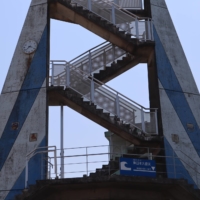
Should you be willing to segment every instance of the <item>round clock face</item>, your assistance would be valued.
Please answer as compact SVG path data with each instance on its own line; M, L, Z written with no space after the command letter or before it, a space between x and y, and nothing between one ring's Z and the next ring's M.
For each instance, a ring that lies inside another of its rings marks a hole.
M33 40L28 40L28 42L27 40L23 46L23 49L24 53L29 54L33 53L37 48L37 43Z

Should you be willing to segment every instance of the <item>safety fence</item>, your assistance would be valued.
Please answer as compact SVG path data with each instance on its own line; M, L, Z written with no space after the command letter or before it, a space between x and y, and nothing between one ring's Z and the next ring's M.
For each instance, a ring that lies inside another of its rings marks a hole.
M110 87L87 74L86 74L78 68L71 68L68 63L53 63L51 67L52 73L50 74L55 75L51 79L50 85L55 86L62 86L70 88L80 94L84 100L84 101L88 101L95 104L99 108L104 110L104 112L110 113L110 116L113 120L117 118L118 121L123 121L124 124L129 124L132 131L136 131L135 128L137 128L137 134L146 133L146 134L157 135L158 133L157 112L157 108L146 108L137 103L115 90ZM60 71L65 71L65 76L60 76ZM54 74L58 74L57 76Z
M62 64L66 65L67 62L70 67L70 68L79 69L85 73L88 74L92 74L97 73L101 70L105 69L106 67L110 67L113 62L114 64L118 60L122 59L122 57L127 55L127 53L123 50L116 46L108 42L104 42L87 51L68 62L59 60L54 60L50 61L50 63L52 67L52 77L59 77L59 79L52 79L52 85L57 84L56 81L59 81L60 84L65 84L66 71L65 70L61 65Z
M115 174L120 175L120 165L119 161L120 157L150 160L155 160L156 164L156 177L165 177L175 179L188 179L188 174L191 176L195 184L200 188L200 165L188 155L183 152L179 150L169 156L161 156L165 154L164 149L159 149L146 147L126 146L112 146L104 145L100 146L94 146L71 148L66 148L62 150L54 148L55 149L51 150L47 147L45 152L44 148L40 150L37 149L26 156L26 172L29 160L36 155L35 152L39 152L36 154L44 154L47 158L40 157L46 161L46 174L41 177L41 179L53 179L62 177L65 178L70 178L88 176L111 176ZM27 172L26 175L26 187L28 187L29 174ZM182 165L187 169L187 173L182 169ZM118 149L117 153L114 152L113 149ZM168 164L164 164L166 160L168 160ZM63 151L63 155L61 158L61 151ZM65 163L62 166L61 163ZM46 153L47 153L48 151L48 157ZM158 151L160 154L158 155ZM179 153L179 157L177 156ZM61 171L63 174L62 176Z
M74 6L80 6L84 8L82 9L88 10L110 23L114 25L120 29L118 30L125 31L125 33L129 34L134 38L136 38L142 40L154 40L153 35L153 27L152 20L149 18L140 18L135 15L127 10L126 7L134 6L136 7L137 5L138 9L142 9L142 1L138 1L134 0L133 2L114 1L102 0L71 0L70 3ZM69 2L69 0L62 0L65 1Z

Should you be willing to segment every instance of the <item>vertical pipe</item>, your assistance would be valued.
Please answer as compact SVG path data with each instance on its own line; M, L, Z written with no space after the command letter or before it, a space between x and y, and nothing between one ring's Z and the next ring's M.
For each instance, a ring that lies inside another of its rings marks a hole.
M54 63L52 61L52 74L51 85L54 85Z
M119 104L119 97L117 92L115 103L116 105L116 109L115 107L116 111L116 113L115 113L117 117L120 117L120 113Z
M136 17L135 22L136 34L136 38L139 39L139 32L138 19Z
M142 127L142 131L146 132L145 131L145 127L144 118L144 112L142 107L141 109L141 119Z
M142 127L142 131L146 132L145 131L145 127L144 120L144 112L142 107L141 109L141 115Z
M103 55L103 59L104 67L104 71L106 68L106 53L104 49Z
M151 27L151 40L154 41L153 28L153 21L152 20L150 21Z
M115 60L115 45L112 45L112 51L113 59L113 63Z
M87 177L88 175L88 155L87 146L86 148L86 165Z
M61 154L60 152L61 160L61 166L60 171L61 173L60 172L61 178L64 178L64 150L63 148L64 144L63 146L64 142L63 129L64 129L63 126L64 125L63 122L63 105L61 105L61 122L60 126L61 124L60 130L61 128L60 137L60 148Z
M89 70L90 76L92 73L92 67L91 54L89 50Z
M155 123L156 133L158 136L158 124L157 113L157 109L155 109Z
M149 18L147 22L148 32L148 38L146 39L151 40L151 30L149 29L151 29L150 25L150 21Z
M91 11L92 9L91 0L88 0L88 10Z
M92 76L91 84L90 97L90 102L93 103L94 103L94 81Z
M57 151L56 153L57 149L55 147L54 154L54 162L55 168L54 166L55 169L55 173L57 179Z
M115 7L116 6L112 5L112 22L115 26L116 23L115 12Z
M70 68L68 62L66 65L66 87L69 87L70 83Z

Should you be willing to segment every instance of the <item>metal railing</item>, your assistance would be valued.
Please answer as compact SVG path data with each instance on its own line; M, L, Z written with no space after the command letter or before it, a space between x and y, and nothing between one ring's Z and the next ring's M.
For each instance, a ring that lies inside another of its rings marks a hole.
M115 3L116 4L122 9L138 10L142 10L143 8L143 0L105 0L103 1Z
M124 9L129 9L138 10L142 10L143 8L143 0L108 0L112 2L113 2L119 6L120 7Z
M85 101L89 101L97 106L97 107L102 109L106 112L110 113L110 117L114 120L116 120L120 123L123 121L124 124L130 124L130 129L133 134L158 134L157 113L157 108L146 108L130 99L122 94L101 82L91 76L89 76L82 71L77 68L73 69L67 63L65 64L56 65L57 68L59 65L59 70L65 71L65 77L59 75L59 72L57 76L52 77L52 81L49 85L56 86L62 86L70 88L78 93L83 97ZM56 66L52 65L52 75L56 71L55 67Z
M39 147L35 149L26 155L25 176L25 188L29 187L28 186L28 181L29 177L28 168L29 165L28 164L30 159L36 155L39 154L44 154L44 153L46 154L50 152L53 152L54 153L53 157L54 161L54 166L51 162L51 157L47 156L48 157L42 159L46 160L46 161L48 168L51 174L51 168L54 167L56 178L57 176L57 153L56 155L57 151L56 146L49 146L45 147ZM50 177L51 176L49 173L47 177Z
M134 38L136 38L142 40L154 40L153 35L153 29L152 20L149 18L140 18L135 15L127 10L122 8L120 4L118 6L117 2L113 1L97 0L71 0L71 4L74 6L82 6L83 8L88 10L94 13L103 19L119 28L119 30L124 31L129 34Z
M191 158L189 159L199 167L196 170L191 163L186 162L186 160L182 158L178 157L174 154L170 156L161 156L154 153L165 149L150 148L148 147L130 147L126 146L126 147L118 145L113 146L105 145L100 146L77 147L75 148L65 148L63 157L56 155L60 155L61 150L59 149L56 150L56 154L52 151L48 152L48 159L57 161L57 165L48 164L50 165L49 169L61 168L61 159L63 159L65 168L63 177L59 174L53 170L49 171L45 179L53 179L61 177L68 178L80 177L94 175L90 173L102 173L101 175L111 176L114 174L120 175L119 170L119 158L123 157L153 160L157 161L156 162L156 177L166 177L174 179L184 179L188 180L187 174L181 170L182 167L181 162L185 167L185 168L194 181L198 188L200 188L200 165ZM168 162L168 164L164 164L164 162L161 162L160 159L169 159L173 162ZM119 151L115 153L110 149L118 149ZM167 172L164 170L167 169ZM126 151L123 150L126 149Z
M65 78L66 74L65 75L66 70L61 67L60 69L59 67L61 63L65 64L67 63L70 67L75 69L78 68L85 73L88 74L98 73L101 70L105 69L105 67L110 67L113 62L115 62L127 54L125 51L114 45L108 42L103 42L103 43L87 51L75 58L68 62L66 61L60 61L54 60L50 61L50 65L52 65L52 77L57 76ZM54 83L54 78L52 81L53 85Z

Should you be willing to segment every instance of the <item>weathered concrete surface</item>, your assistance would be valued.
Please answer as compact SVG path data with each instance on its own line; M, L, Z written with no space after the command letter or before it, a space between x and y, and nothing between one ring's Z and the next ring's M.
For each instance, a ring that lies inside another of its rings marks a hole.
M111 177L81 178L68 179L54 180L42 181L38 181L37 186L31 188L28 192L24 193L24 195L18 196L17 200L45 200L90 200L88 199L95 200L156 200L196 200L200 199L199 193L194 191L184 180L160 179L147 178L143 177L136 177L116 176Z
M200 139L200 95L192 74L188 63L180 42L171 18L165 2L164 0L150 0L152 18L154 22L155 53L157 74L159 85L158 84L163 134L165 137L165 143L166 155L171 156L176 155L183 161L179 163L179 171L188 179L190 183L195 184L200 188L199 181L200 178L198 169L200 165L200 147L199 143ZM172 134L176 134L179 139L177 142L173 142ZM169 166L167 168L168 172L173 169ZM168 165L171 161L170 159L166 159ZM194 127L189 129L188 124ZM171 177L170 172L167 176Z
M32 0L21 34L19 38L13 58L10 66L8 72L0 98L0 191L0 200L7 200L14 199L15 195L23 190L25 185L25 170L24 172L26 155L39 146L47 146L47 115L48 111L47 106L47 94L46 90L47 80L47 67L49 63L48 56L48 20L48 7L47 0ZM40 165L42 161L40 157L36 156L29 162L33 163L29 167L31 174L29 172L30 182L34 183L36 179L40 179L41 173L45 171L44 168L37 170L36 166ZM25 54L23 51L23 44L29 40L33 40L39 45L33 54ZM31 133L37 133L37 141L30 141L29 137ZM12 123L18 123L17 128L13 130Z

